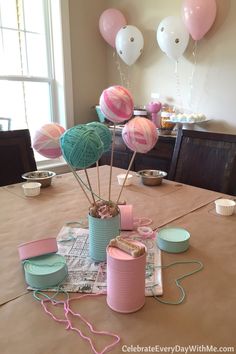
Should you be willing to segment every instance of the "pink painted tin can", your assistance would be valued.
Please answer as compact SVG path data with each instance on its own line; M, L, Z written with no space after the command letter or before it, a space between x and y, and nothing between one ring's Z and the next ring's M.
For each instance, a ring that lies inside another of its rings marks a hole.
M28 259L39 256L52 253L57 253L58 249L56 238L52 237L49 238L41 239L28 242L20 244L18 247L19 256L21 261Z
M145 278L146 256L146 252L142 255L135 258L115 247L107 246L107 304L112 310L123 313L131 313L136 311L143 307L145 303ZM132 242L136 244L140 243L136 241Z
M122 230L133 230L134 226L133 208L133 205L119 205L120 215L120 219L121 225L120 223L121 229Z

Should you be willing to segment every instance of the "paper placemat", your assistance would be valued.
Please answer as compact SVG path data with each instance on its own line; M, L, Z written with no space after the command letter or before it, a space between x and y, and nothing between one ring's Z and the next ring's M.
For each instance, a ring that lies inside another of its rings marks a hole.
M57 237L58 247L58 254L64 256L66 260L68 268L68 276L60 286L60 289L69 292L100 293L101 292L106 291L106 262L95 262L89 258L89 242L88 244L89 229L75 228L64 226L61 230ZM153 291L155 295L163 295L162 276L161 268L156 267L161 265L161 253L156 244L155 240L151 239L142 240L138 235L132 235L132 239L136 239L144 243L147 248L146 280L145 296L153 296ZM49 289L55 291L58 289ZM152 290L152 288L156 283L156 285Z

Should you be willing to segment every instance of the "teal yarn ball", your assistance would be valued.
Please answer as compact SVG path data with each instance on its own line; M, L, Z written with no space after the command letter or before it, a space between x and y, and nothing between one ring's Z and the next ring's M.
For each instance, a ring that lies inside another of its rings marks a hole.
M95 131L99 136L103 143L104 147L104 152L105 152L109 151L112 143L112 134L108 127L105 125L99 122L92 122L87 124L87 127L90 128L94 129Z
M90 166L96 162L100 158L104 151L103 143L98 134L93 130L84 125L78 125L69 129L61 136L60 141L61 149L64 157L67 162L74 168L79 168L84 169Z

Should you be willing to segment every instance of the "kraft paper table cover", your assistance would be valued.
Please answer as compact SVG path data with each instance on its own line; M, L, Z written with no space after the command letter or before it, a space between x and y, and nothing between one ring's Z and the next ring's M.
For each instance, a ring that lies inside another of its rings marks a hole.
M112 311L106 306L105 296L100 297L95 300L89 299L73 304L74 308L81 310L84 315L92 319L97 328L107 330L111 329L122 337L122 343L110 352L116 354L121 353L122 345L158 346L182 346L195 345L236 346L235 333L235 308L236 288L234 280L236 274L235 253L235 244L236 214L229 218L217 215L214 211L214 203L210 203L190 214L184 216L168 225L186 228L191 234L190 249L184 254L175 255L164 253L163 258L163 263L167 264L175 260L196 259L201 259L204 265L204 270L193 277L183 282L187 295L186 301L181 306L173 306L163 305L148 297L143 309L130 315L119 314ZM31 353L36 354L47 353L62 354L66 351L75 354L79 351L89 354L91 352L86 343L76 336L64 330L63 326L56 324L42 311L40 306L29 293L1 307L0 340L4 354L11 354L15 352L19 354ZM193 269L194 265L179 265L164 271L164 285L165 297L169 299L176 299L179 294L174 283L173 279L186 272ZM17 326L14 330L14 337L5 325L6 320L10 328L21 321L21 326ZM98 346L105 343L97 340ZM25 321L21 320L25 315Z
M87 299L72 305L92 321L96 328L116 332L121 336L121 343L110 352L117 354L122 352L122 345L154 346L189 345L235 346L235 308L236 288L234 279L236 274L235 252L236 244L236 214L228 218L215 214L214 200L224 195L184 185L180 196L178 191L160 196L157 189L152 198L147 196L152 215L142 215L142 203L144 199L141 193L133 193L132 201L139 215L152 217L157 225L166 221L166 225L186 228L191 234L189 250L185 253L176 255L163 253L163 265L177 260L198 259L204 263L204 270L183 281L187 296L185 302L177 307L160 304L152 298L148 298L142 310L130 315L117 314L107 307L105 296L94 299ZM52 189L40 199L29 201L1 188L0 193L2 206L0 216L0 226L1 244L0 253L2 269L8 271L1 271L1 303L7 302L0 309L0 332L1 352L5 354L42 354L86 353L91 353L90 347L77 336L51 320L42 310L39 303L34 300L31 293L22 295L26 290L22 271L17 252L17 245L24 241L57 235L65 221L75 220L87 215L86 202L81 193L74 193L78 186L72 188L73 192L67 190L73 183L73 179L69 174L57 179ZM176 299L179 295L173 279L193 269L195 265L179 265L163 271L165 299ZM96 342L101 348L105 342L99 338ZM94 178L95 184L95 171L89 171ZM132 194L125 192L124 197ZM190 213L187 209L195 211Z
M70 173L59 176L55 179L51 187L43 189L41 194L36 198L28 198L23 195L21 184L0 188L2 206L0 216L0 231L1 239L0 256L2 261L8 272L0 272L0 282L5 285L0 291L0 304L1 304L18 296L25 292L23 275L17 252L17 246L21 243L48 237L56 237L66 222L79 220L87 218L88 208L88 203L84 195L80 190L72 174ZM165 193L158 187L151 187L143 186L137 177L136 184L132 186L139 190L138 194L127 186L124 190L123 198L129 203L134 205L134 216L150 217L153 221L152 227L160 227L220 197L222 194L185 185L179 186L174 182L166 181ZM103 182L101 185L101 193L107 196L107 191L109 171L109 166L102 166L100 173ZM113 167L112 195L117 196L120 190L116 178L117 174L125 171ZM93 168L88 171L92 185L96 185L96 169ZM152 195L146 195L148 187L152 189ZM84 176L84 172L80 171L81 176Z

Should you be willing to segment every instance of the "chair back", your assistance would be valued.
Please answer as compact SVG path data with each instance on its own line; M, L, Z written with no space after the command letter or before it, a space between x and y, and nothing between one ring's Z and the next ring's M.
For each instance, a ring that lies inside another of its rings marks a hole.
M37 168L32 147L31 146L31 141L30 134L28 129L23 129L25 130L0 131L0 163L1 167L0 172L0 186L2 186L22 182L23 180L21 176L23 173L36 170Z
M168 178L172 180L202 188L229 194L236 195L236 135L208 132L179 129L178 133Z

